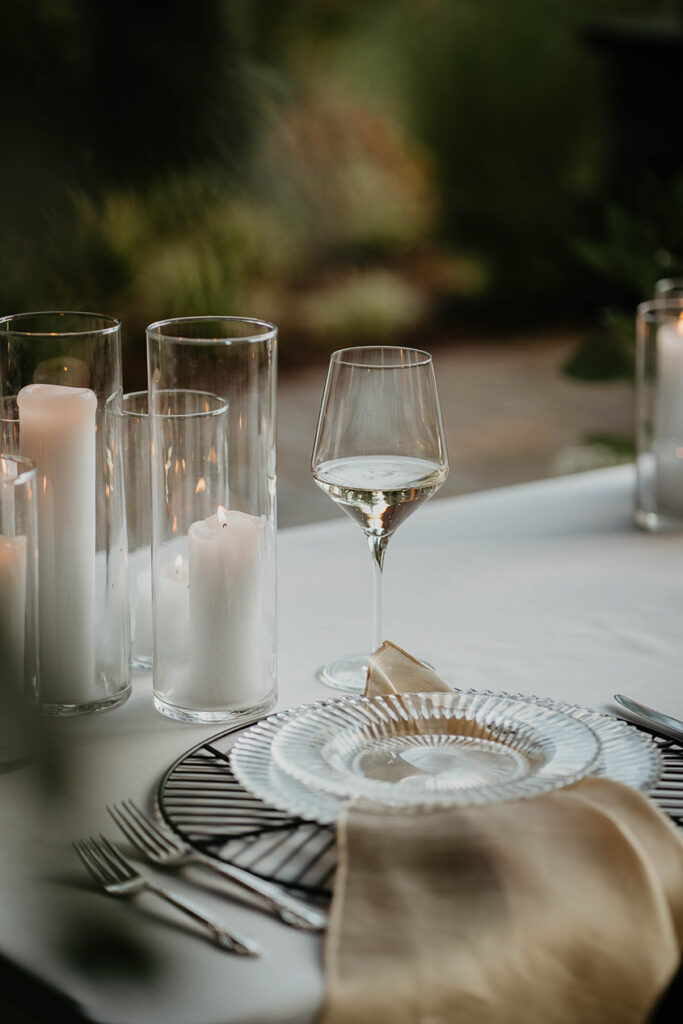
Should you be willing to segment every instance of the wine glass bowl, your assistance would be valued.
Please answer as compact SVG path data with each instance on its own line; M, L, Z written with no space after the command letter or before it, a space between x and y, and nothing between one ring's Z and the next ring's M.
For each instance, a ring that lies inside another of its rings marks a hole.
M388 541L400 524L438 490L448 476L448 461L431 354L406 347L377 346L350 348L332 353L321 404L312 458L312 471L315 483L359 525L368 539L373 561L373 651L381 644L381 582L384 557ZM317 675L327 685L353 692L364 691L368 659L368 654L343 657L322 667Z

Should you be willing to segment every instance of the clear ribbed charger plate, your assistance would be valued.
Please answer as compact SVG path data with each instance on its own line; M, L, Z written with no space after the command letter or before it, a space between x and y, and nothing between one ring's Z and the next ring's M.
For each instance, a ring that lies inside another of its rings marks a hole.
M238 780L261 798L296 813L304 813L301 800L306 793L400 807L420 807L479 804L530 796L576 782L594 769L600 757L600 741L588 724L558 710L500 695L455 692L350 698L303 708L289 714L269 743L262 743L258 725L248 730L231 751L231 765Z

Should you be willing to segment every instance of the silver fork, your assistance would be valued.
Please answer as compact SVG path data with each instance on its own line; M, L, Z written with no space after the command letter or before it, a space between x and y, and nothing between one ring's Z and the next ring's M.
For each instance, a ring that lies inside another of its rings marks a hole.
M139 873L115 846L104 837L74 841L73 846L95 883L112 896L129 897L145 891L155 893L208 927L215 942L224 950L247 956L259 956L261 952L257 944L249 938L230 933L226 928L195 904L154 883Z
M211 869L262 898L266 905L284 922L294 927L308 931L323 931L327 925L327 915L286 892L276 885L234 865L216 860L190 847L180 839L160 829L157 824L139 809L132 800L125 800L117 805L109 805L106 810L129 840L155 864L170 867L181 866L193 862Z

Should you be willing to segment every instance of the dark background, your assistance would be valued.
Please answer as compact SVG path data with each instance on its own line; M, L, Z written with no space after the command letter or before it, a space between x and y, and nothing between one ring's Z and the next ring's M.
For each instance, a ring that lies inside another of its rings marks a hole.
M291 0L285 5L259 0L3 0L0 17L2 155L0 161L0 308L5 313L50 308L89 309L118 316L124 322L126 387L144 387L144 326L155 319L182 314L232 314L272 318L280 328L280 365L286 370L323 358L335 347L377 340L437 347L441 341L577 326L586 332L568 371L583 377L629 375L633 306L649 295L657 278L683 271L683 135L678 122L683 89L681 5L639 0L457 0Z

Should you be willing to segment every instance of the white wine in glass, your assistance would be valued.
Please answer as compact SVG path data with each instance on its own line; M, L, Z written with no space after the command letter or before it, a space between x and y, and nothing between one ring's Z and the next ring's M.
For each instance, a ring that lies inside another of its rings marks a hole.
M389 346L344 349L332 354L322 400L312 459L312 473L317 484L359 525L368 538L373 564L373 621L372 652L382 644L381 586L384 557L389 538L404 520L438 490L448 476L448 463L439 402L431 356L420 350ZM360 694L364 689L370 652L338 658L319 669L319 679L333 687Z

